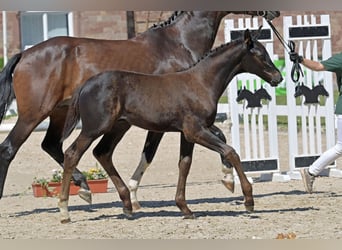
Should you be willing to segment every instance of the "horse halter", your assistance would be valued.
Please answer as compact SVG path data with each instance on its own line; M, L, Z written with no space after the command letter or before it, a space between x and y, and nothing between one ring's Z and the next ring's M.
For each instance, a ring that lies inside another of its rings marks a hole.
M289 55L295 52L295 44L293 41L289 41L287 44L286 41L284 39L276 29L272 23L271 21L267 20L268 23L277 37L279 39L281 43L287 51ZM304 73L303 73L302 69L298 60L297 60L293 62L293 65L291 71L291 78L293 82L297 83L299 80L300 76L304 77Z

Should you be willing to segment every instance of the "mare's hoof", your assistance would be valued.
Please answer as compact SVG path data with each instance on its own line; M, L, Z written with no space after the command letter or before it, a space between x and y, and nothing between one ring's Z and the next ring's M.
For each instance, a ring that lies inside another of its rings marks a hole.
M141 207L138 201L133 201L132 204L133 211L136 211L140 209Z
M245 205L246 211L249 212L253 212L254 210L254 205Z
M79 197L81 198L89 204L92 204L92 195L90 191L83 188L80 188L78 192Z
M235 185L234 180L228 179L230 180L226 179L222 179L221 181L224 186L230 191L233 193L234 193L234 191Z
M184 215L183 219L196 219L196 216L193 214L189 214L191 215Z

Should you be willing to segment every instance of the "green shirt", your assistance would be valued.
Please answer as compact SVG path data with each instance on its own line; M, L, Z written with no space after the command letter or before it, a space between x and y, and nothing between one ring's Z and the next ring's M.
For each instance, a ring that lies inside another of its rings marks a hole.
M337 101L335 110L335 114L342 114L342 51L341 53L334 55L326 60L325 60L321 62L323 65L326 71L333 72L336 74L337 83L339 91L339 96Z

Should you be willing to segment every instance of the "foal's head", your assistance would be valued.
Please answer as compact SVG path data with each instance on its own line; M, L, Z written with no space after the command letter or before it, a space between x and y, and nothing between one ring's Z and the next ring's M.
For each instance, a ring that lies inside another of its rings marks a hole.
M258 76L271 84L271 86L277 86L282 80L282 75L278 69L273 63L268 53L263 45L254 38L252 37L250 32L247 29L244 34L244 45L247 51L247 52L242 59L241 65L244 72L252 73Z

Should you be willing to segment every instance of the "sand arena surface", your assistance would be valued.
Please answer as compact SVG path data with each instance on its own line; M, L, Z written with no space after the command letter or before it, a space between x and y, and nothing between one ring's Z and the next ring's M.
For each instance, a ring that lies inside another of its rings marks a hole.
M186 195L189 206L198 218L194 220L184 220L174 201L178 173L179 133L169 133L165 135L153 162L143 178L138 195L142 208L134 214L133 220L126 220L122 214L122 204L112 183L109 184L108 194L93 194L93 205L88 205L77 196L71 196L69 204L72 223L64 225L60 224L56 198L34 198L30 186L34 177L50 176L53 169L58 168L57 164L40 148L45 132L34 132L20 150L10 167L3 197L0 201L0 239L22 239L26 238L39 239L86 239L90 238L105 239L268 239L276 239L278 235L293 236L297 239L342 239L342 205L342 178L321 177L316 180L313 194L306 194L301 181L293 180L284 183L272 182L258 182L256 178L253 185L255 204L255 213L247 213L244 208L242 190L238 184L233 195L220 182L222 177L220 159L216 153L195 145L193 164L189 175ZM146 132L137 128L132 128L120 144L114 155L114 162L123 179L127 183L139 160ZM95 166L96 161L91 154L91 149L83 156L78 168L84 170ZM74 139L79 131L75 131L66 143L65 147ZM287 132L279 134L279 140L287 141ZM224 130L228 130L226 124L216 124ZM6 133L0 133L1 142L5 138ZM280 163L285 167L286 162Z

